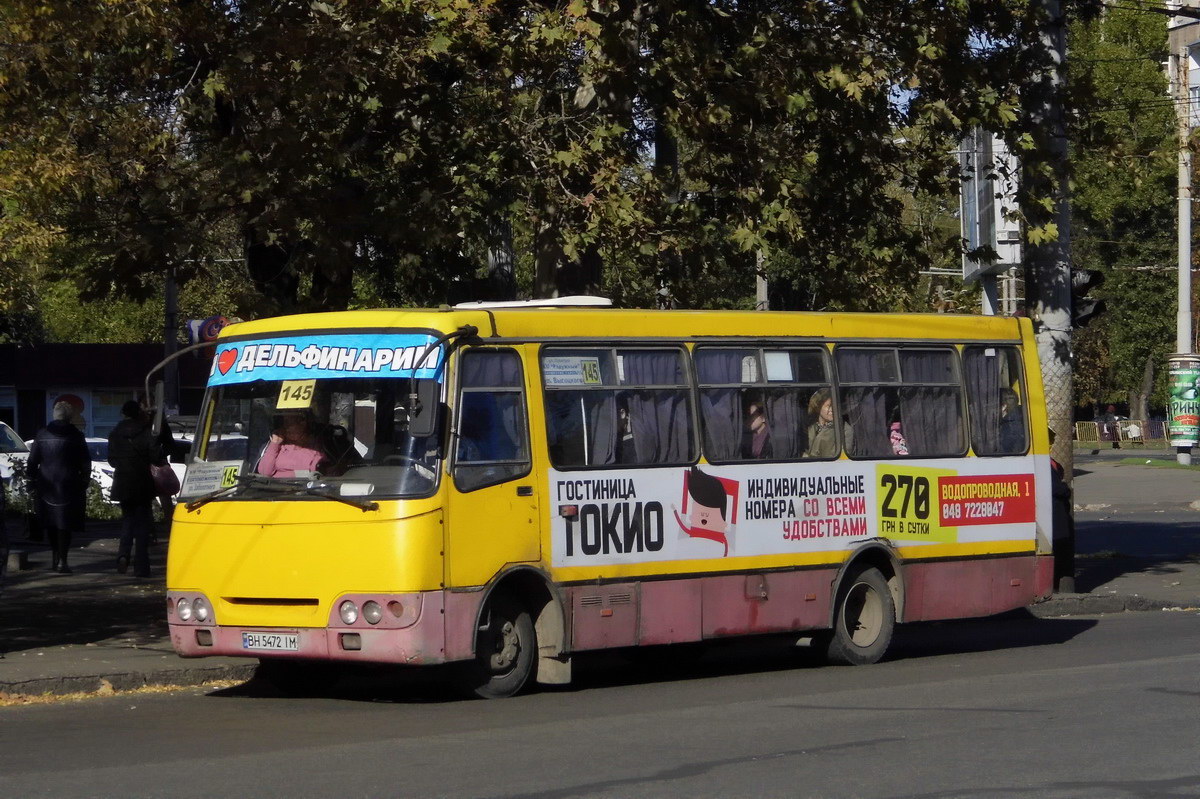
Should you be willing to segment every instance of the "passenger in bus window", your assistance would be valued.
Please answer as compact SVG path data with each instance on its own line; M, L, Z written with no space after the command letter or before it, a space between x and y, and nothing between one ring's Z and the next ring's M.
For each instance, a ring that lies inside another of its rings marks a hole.
M907 442L902 429L902 423L898 420L891 422L889 433L889 440L893 454L900 456L905 456L909 455L909 450Z
M803 456L809 458L834 458L840 454L836 437L834 422L834 413L831 392L827 387L815 392L809 402L809 414L814 420L808 429L808 448ZM853 431L849 423L843 421L843 434L847 451L853 451Z
M773 455L770 430L769 429L764 405L761 401L753 400L747 405L746 422L746 429L743 435L742 449L743 457L754 459L771 459Z
M616 463L637 463L637 455L629 408L622 403L618 408L616 455Z
M280 423L272 433L268 444L256 468L257 473L270 477L296 477L298 472L317 472L330 461L320 447L313 423L307 412L283 412Z
M999 449L1002 454L1017 454L1022 453L1026 450L1024 416L1016 391L1009 389L1002 389L1000 393L1001 403L999 426Z

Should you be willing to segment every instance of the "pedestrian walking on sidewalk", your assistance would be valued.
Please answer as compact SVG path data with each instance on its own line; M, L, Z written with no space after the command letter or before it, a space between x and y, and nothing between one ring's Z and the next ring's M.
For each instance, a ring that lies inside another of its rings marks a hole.
M69 421L76 410L70 402L60 401L53 406L51 422L36 433L27 462L29 480L34 492L38 519L51 547L51 569L60 573L71 573L68 558L72 532L83 532L86 512L86 494L90 479L91 459L83 433Z
M1116 407L1110 403L1106 408L1105 412L1097 417L1100 435L1101 440L1111 442L1112 449L1120 449L1119 421L1116 414Z
M123 420L114 427L109 437L109 461L113 469L112 498L118 502L122 513L122 531L118 548L117 571L124 574L128 569L132 553L135 577L150 577L148 545L153 526L152 505L157 493L151 472L151 464L158 460L159 452L150 421L136 400L129 400L122 407Z

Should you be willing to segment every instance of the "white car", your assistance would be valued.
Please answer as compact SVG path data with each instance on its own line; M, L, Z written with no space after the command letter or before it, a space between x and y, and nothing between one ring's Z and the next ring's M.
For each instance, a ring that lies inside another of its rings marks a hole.
M6 484L13 478L13 463L27 461L29 454L29 448L9 425L0 421L0 483Z

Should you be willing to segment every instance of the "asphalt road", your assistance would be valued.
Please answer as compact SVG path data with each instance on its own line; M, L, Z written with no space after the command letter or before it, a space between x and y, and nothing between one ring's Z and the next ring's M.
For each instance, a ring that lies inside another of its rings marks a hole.
M1200 614L1191 611L1042 620L1022 616L901 628L888 662L861 668L820 667L803 651L776 641L716 649L691 665L633 664L612 654L583 660L573 687L494 702L456 700L430 676L416 681L372 674L345 679L330 696L287 700L253 684L223 691L121 696L47 705L0 708L0 796L285 796L291 799L322 796L587 797L831 796L878 797L1155 797L1200 795Z

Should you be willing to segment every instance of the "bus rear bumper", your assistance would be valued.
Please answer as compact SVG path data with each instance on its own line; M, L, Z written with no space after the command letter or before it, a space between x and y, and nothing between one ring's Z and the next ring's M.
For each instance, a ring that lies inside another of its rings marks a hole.
M331 619L338 621L324 628L186 623L169 617L169 629L174 650L182 657L209 657L213 656L291 659L409 665L428 665L446 662L444 591L390 596L356 596L359 609L369 597L387 608L390 601L399 601L409 608L420 607L411 620L393 617L385 610L382 618L375 626L367 622L360 610L358 619L351 625L341 624L337 607L346 597L339 597L332 610Z

